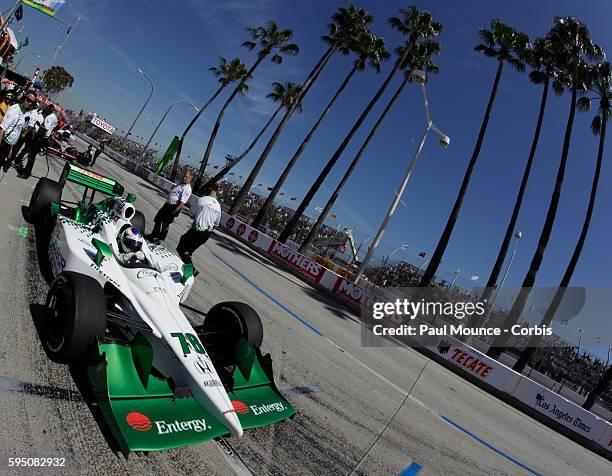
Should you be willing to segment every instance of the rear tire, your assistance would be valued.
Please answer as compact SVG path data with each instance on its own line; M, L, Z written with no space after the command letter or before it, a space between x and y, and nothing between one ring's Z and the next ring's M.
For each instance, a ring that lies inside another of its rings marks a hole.
M32 194L26 217L29 223L37 225L42 225L51 216L51 212L50 208L51 202L55 202L59 203L61 200L62 189L59 183L50 179L44 177L39 179Z
M106 328L106 299L102 288L96 280L88 276L78 273L66 271L58 275L51 285L47 298L48 319L46 323L43 342L46 351L53 361L60 363L71 363L81 358L92 339L104 336Z
M221 361L222 365L231 365L235 364L234 350L240 339L244 338L250 345L259 348L263 341L263 325L257 312L250 306L241 302L223 302L215 305L208 311L203 325L198 327L197 332L203 334L203 339L206 345L211 347L211 352Z
M132 225L135 227L139 228L143 234L145 233L146 221L146 219L143 213L137 210L131 220Z

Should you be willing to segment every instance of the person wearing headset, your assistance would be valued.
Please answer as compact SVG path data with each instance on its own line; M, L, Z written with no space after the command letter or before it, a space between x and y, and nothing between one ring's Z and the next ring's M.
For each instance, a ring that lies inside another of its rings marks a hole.
M24 97L22 102L9 107L0 125L0 165L6 173L9 169L13 158L11 152L13 147L17 142L21 136L22 131L30 119L26 113L31 110L36 102L36 94L30 90Z

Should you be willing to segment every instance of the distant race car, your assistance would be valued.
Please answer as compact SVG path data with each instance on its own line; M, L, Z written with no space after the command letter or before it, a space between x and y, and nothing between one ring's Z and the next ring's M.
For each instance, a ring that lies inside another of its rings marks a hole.
M193 268L162 246L145 242L142 249L146 260L137 264L125 264L118 256L118 235L127 227L145 228L145 217L133 207L137 197L131 194L122 199L124 188L116 181L68 163L58 182L45 178L38 180L25 216L35 227L41 269L51 283L46 302L46 318L40 338L49 357L60 363L85 362L90 385L104 417L123 452L161 450L197 443L224 435L241 436L244 430L281 422L297 413L280 393L274 383L271 358L260 351L264 326L255 310L242 302L222 302L209 309L202 326L193 327L183 313L184 302L194 283ZM62 190L68 181L84 188L82 199L71 206L62 200ZM97 192L108 197L98 202L93 201Z
M82 153L77 150L72 136L69 131L56 131L49 137L46 149L47 153L69 161L79 160Z

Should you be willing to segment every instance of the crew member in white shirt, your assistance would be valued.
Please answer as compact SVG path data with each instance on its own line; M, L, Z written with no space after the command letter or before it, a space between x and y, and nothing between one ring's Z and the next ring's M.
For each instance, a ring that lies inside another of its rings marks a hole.
M221 208L217 199L218 185L216 184L211 187L210 195L199 198L195 207L195 218L190 229L185 234L181 236L177 247L177 251L183 262L191 264L192 260L191 257L194 251L206 242L214 228L219 225L221 216Z
M49 103L38 117L39 124L36 128L36 131L28 149L28 160L26 166L19 172L19 176L23 178L29 178L32 172L36 157L40 150L48 145L48 139L56 127L57 125L57 118L54 112L56 108ZM26 153L22 150L22 154Z
M159 243L165 239L168 233L170 225L179 214L182 209L186 204L192 192L190 183L192 178L192 172L188 170L183 174L180 184L175 186L170 192L165 203L155 216L154 220L155 224L151 233L144 238L155 243Z
M6 173L9 169L13 158L11 152L12 148L17 142L21 135L22 130L29 121L29 117L24 114L31 110L36 101L36 94L30 90L25 96L20 104L16 104L8 108L6 113L0 125L0 165Z

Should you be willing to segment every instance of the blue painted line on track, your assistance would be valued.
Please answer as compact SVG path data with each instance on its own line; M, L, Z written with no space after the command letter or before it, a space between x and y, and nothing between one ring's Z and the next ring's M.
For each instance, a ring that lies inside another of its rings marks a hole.
M505 458L534 475L541 476L543 475L532 469L509 455L498 449L493 446L484 440L468 430L462 427L458 424L453 421L449 418L441 414L438 414L442 419L454 427L477 441L494 452Z
M420 472L421 468L423 467L414 461L413 461L411 465L404 469L400 474L400 476L413 476Z
M237 275L262 294L286 312L292 317L315 333L320 336L324 336L324 334L283 304L276 299L239 271L225 260L212 251L209 250L211 254L225 265Z

